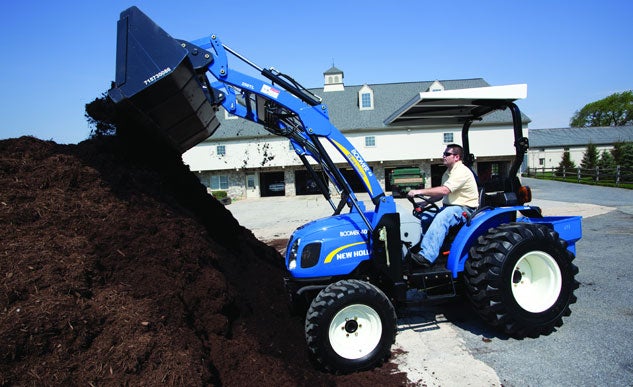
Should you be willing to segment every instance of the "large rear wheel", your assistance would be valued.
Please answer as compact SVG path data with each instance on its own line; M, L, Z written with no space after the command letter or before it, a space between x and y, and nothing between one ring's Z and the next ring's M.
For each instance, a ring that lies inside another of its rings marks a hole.
M543 334L547 334L563 324L562 318L572 313L569 306L577 300L573 292L579 287L575 277L579 269L572 263L574 256L567 248L566 242L559 238L558 233L546 225L516 222L502 225L490 230L479 238L476 245L471 248L469 258L466 263L464 278L468 297L479 315L490 324L499 328L513 337L536 337Z
M328 371L346 373L369 369L382 364L390 354L391 347L395 340L397 323L394 307L382 291L373 285L366 282L355 280L344 280L330 285L319 293L312 302L306 316L305 333L308 347L315 360Z

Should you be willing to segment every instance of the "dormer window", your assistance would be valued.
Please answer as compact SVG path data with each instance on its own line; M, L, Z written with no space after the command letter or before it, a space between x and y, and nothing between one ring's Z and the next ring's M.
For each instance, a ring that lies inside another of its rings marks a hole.
M361 96L361 108L370 108L372 104L371 103L371 93L362 93Z
M446 90L445 89L442 83L437 80L433 82L433 84L429 87L428 91L433 92L442 91Z
M361 88L358 93L359 109L362 110L374 110L374 95L373 90L369 86L365 84Z

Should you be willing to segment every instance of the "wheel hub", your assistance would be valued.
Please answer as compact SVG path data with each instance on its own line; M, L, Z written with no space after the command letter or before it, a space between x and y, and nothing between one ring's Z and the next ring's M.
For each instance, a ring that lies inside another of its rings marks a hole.
M348 320L345 324L344 328L347 333L352 333L356 332L359 327L359 325L355 317L354 319Z
M352 304L340 310L331 320L329 326L329 340L333 350L340 356L349 359L357 359L367 355L374 351L379 344L382 333L382 325L380 317L375 309L367 305L361 304Z
M530 251L521 257L517 262L513 270L512 281L511 287L513 296L521 308L533 313L540 313L550 308L557 300L560 294L562 286L562 275L560 269L552 256L545 252L541 251Z

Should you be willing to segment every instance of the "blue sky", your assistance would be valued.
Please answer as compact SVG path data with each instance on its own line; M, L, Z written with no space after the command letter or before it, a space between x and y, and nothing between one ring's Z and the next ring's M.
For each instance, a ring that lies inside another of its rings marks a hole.
M115 64L116 24L120 12L132 5L137 6L174 37L191 41L215 33L224 43L262 67L273 67L292 76L306 87L321 87L324 73L333 63L345 73L345 83L349 85L470 78L483 78L492 85L528 83L528 98L518 102L519 107L533 120L529 128L567 127L573 113L588 103L618 92L633 89L633 0L520 1L495 0L475 1L416 1L366 2L321 0L317 1L174 1L68 0L46 1L22 0L1 3L0 28L2 57L0 70L0 139L30 135L60 143L76 143L88 137L90 129L84 117L84 106L107 90L114 77Z

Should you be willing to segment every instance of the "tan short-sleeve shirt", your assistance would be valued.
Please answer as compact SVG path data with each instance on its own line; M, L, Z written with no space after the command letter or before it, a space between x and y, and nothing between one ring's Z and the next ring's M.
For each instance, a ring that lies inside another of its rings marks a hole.
M462 161L457 161L454 165L451 171L446 171L442 178L442 185L448 188L451 192L443 198L443 203L446 205L457 205L475 208L477 207L479 202L478 197L478 190L475 178L471 170L462 163Z

